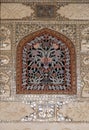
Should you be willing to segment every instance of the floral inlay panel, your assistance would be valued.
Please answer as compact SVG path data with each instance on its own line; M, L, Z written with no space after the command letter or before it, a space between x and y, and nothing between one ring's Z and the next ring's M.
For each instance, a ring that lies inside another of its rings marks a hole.
M76 80L75 75L76 77L75 64L75 49L73 43L67 38L61 34L59 33L46 28L29 35L21 40L17 47L17 93L46 93L52 93L71 94L76 94Z
M56 6L54 5L48 5L44 4L46 5L39 4L41 5L36 5L35 9L36 7L36 16L39 18L52 18L56 16Z

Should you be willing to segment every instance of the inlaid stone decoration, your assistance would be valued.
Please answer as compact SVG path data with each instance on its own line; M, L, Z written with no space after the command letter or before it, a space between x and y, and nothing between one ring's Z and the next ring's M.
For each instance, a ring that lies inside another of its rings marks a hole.
M0 9L1 13L1 19L23 19L25 17L30 17L31 15L34 11L35 10L31 9L30 5L29 7L24 5L21 3L13 3L9 4L8 2L6 3L1 3L1 11Z
M57 32L50 29L45 28L43 29L38 31L27 36L21 40L17 47L17 90L17 94L24 93L40 93L40 94L44 93L44 94L48 93L53 94L53 93L70 94L76 94L76 71L75 64L76 66L75 59L75 49L73 43L67 38L63 35Z
M9 58L8 56L4 55L0 55L0 62L1 66L6 65L8 64L10 59Z
M0 41L0 49L3 50L10 50L11 48L11 34L10 30L12 26L8 26L8 24L5 28L5 26L1 26L0 29L0 38L1 36Z
M41 4L43 5L40 4L38 5L36 5L36 16L40 18L52 18L56 16L55 13L56 15L56 6L54 5L48 5L44 4L46 5Z
M86 27L84 28L82 24L81 27L82 28L81 31L81 52L89 52L89 31L89 25L87 25L88 27Z
M53 0L29 0L14 0L14 4L12 0L1 0L1 32L0 37L1 35L0 43L1 41L0 50L0 65L1 63L0 73L0 130L50 130L89 130L89 12L89 0L58 0L51 1ZM45 5L53 5L57 8L55 12L54 7L51 8L49 12L52 12L54 9L55 15L50 13L46 13L49 9L43 11L47 16L42 13L40 17L35 14L40 13L41 9L37 10L40 12L36 12L37 5L41 6L45 9ZM67 85L68 82L71 88L68 92L68 86L66 86L66 90L61 90L63 87L63 85ZM66 74L69 74L69 82L66 79ZM43 91L42 89L42 85L44 85ZM41 90L37 88L40 86ZM78 92L76 94L76 87ZM55 63L57 59L58 63ZM25 82L25 79L29 80ZM51 89L49 91L49 85ZM75 65L75 60L76 62L76 68ZM52 16L50 18L49 14ZM25 50L27 48L27 53ZM27 54L25 56L25 51ZM59 78L57 77L59 73ZM59 82L61 84L56 84ZM26 85L23 85L24 82ZM48 37L44 35L48 35ZM56 79L60 79L59 81ZM62 83L61 78L63 81Z

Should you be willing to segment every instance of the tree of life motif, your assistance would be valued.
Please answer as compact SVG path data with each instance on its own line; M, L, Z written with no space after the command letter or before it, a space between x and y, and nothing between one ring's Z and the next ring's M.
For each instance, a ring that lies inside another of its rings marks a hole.
M71 94L75 94L76 92L75 64L75 50L73 45L71 41L65 37L63 35L49 29L43 29L41 30L36 32L24 38L25 40L21 39L23 40L18 44L17 51L17 93L38 93L43 94L41 93L47 94L56 93Z

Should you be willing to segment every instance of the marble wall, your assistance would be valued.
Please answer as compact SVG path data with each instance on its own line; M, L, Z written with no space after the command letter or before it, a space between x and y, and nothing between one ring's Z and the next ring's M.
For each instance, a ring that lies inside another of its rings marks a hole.
M0 44L0 126L1 130L10 130L8 129L15 130L38 130L36 129L43 130L78 130L89 129L89 15L88 11L89 3L87 1L79 1L78 4L75 0L74 2L66 0L67 1L57 1L53 2L45 1L44 3L36 1L32 2L29 2L25 0L12 3L7 3L12 1L10 0L6 3L5 0L1 0L1 18L0 37L1 35ZM16 52L17 46L20 40L29 34L38 30L44 28L48 28L57 31L62 34L69 38L73 43L75 47L76 51L76 61L77 91L77 95L56 95L58 94L50 95L45 94L39 95L40 94L35 95L29 94L16 94ZM45 12L43 4L47 10L45 19L41 13ZM38 5L40 5L40 8L36 14L38 7ZM50 11L51 11L55 14L51 16ZM53 7L54 4L54 9L50 8ZM47 18L47 12L49 13Z

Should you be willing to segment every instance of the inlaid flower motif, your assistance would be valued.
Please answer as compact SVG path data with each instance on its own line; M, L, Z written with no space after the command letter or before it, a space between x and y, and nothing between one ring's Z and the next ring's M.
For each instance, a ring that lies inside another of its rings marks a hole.
M9 63L10 60L8 56L4 55L1 55L0 58L0 63L1 65L5 65Z

